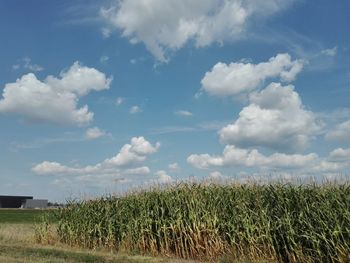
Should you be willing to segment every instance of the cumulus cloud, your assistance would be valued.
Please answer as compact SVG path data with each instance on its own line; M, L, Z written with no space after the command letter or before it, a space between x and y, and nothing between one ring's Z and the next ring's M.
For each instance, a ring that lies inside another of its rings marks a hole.
M136 114L142 112L141 108L138 106L133 106L129 109L129 113L132 114Z
M290 82L294 80L299 72L302 70L303 64L303 60L292 60L290 54L279 54L274 57L271 57L268 62L263 62L256 64L241 62L236 62L228 64L220 62L213 67L211 71L207 72L201 81L202 89L212 95L224 97L227 96L235 96L243 93L247 93L254 90L268 79L277 78L284 82Z
M54 88L58 91L64 92L65 91L71 92L81 96L87 95L90 91L99 91L103 90L108 89L111 82L113 78L107 78L105 74L99 71L94 68L90 68L82 65L78 62L74 62L72 66L66 71L62 71L60 74L60 79L50 75L46 78L45 82L50 86Z
M350 120L348 120L339 124L333 129L326 134L325 137L328 140L341 141L346 142L350 142Z
M44 161L36 165L32 169L33 172L39 175L57 175L61 176L68 175L92 176L107 175L111 176L134 175L145 175L150 173L150 169L146 166L137 166L146 160L148 156L158 151L161 144L157 143L153 145L143 137L132 137L130 144L126 144L122 147L117 155L102 162L95 165L90 165L83 167L71 167L63 165L57 162Z
M105 165L112 166L123 167L132 165L141 162L145 161L147 156L156 152L157 152L161 144L158 142L154 146L149 142L142 137L133 137L130 144L125 144L121 149L119 153L115 156L113 158L107 159L104 162Z
M111 26L116 28L122 32L122 36L128 38L133 45L142 42L158 61L165 62L168 60L168 51L175 51L181 48L192 39L196 47L204 47L216 42L221 44L226 41L232 41L240 38L244 33L246 27L250 19L254 17L263 17L277 12L283 9L295 1L267 0L264 1L254 0L243 1L239 0L203 0L199 1L185 0L148 0L144 1L134 0L121 0L116 2L118 3L110 8L105 8L101 10L101 14Z
M261 91L250 94L249 98L250 104L242 109L237 120L232 124L226 126L219 131L220 139L224 143L237 145L241 147L256 146L262 146L282 151L298 151L302 150L307 146L311 136L315 134L320 128L312 112L305 109L298 94L292 85L289 85L284 87L277 83L273 83Z
M223 174L222 176L222 173L218 171L214 171L210 173L207 179L215 181L219 181L226 178Z
M194 115L190 112L185 110L177 110L179 111L175 111L174 114L180 116L187 117L191 117Z
M323 161L322 161L317 165L314 167L313 167L312 171L317 172L335 172L339 171L343 169L349 165L348 163L338 162L333 162L325 160Z
M187 162L197 169L211 169L233 167L241 169L241 173L246 173L247 168L253 169L254 173L260 174L261 180L274 174L274 177L285 180L285 177L279 178L282 175L288 175L289 179L287 180L293 179L294 172L297 178L318 177L322 176L333 179L338 175L350 167L350 149L337 148L332 151L325 157L320 157L314 153L304 154L294 154L274 153L270 155L265 155L261 153L256 149L245 149L239 148L233 145L227 145L224 149L222 155L198 154L192 154L187 158ZM214 172L210 174L209 178L220 178L220 172Z
M62 175L63 174L76 173L80 173L79 169L75 168L71 168L63 165L57 162L53 162L45 161L33 167L32 170L33 171L38 174L40 175L49 174L58 174Z
M93 127L88 129L87 129L85 134L85 138L89 140L93 140L101 137L109 135L109 134L102 130L97 127Z
M168 167L170 171L175 171L173 172L180 170L180 168L179 164L175 162L176 163L172 163L168 165Z
M293 154L290 155L282 153L275 153L271 155L267 156L263 155L256 149L251 150L238 148L233 145L227 145L224 149L223 154L218 156L206 154L192 154L187 158L187 162L193 166L200 169L206 169L214 167L230 167L234 166L249 167L257 167L280 168L284 168L293 169L305 167L318 158L316 154L312 153L307 155Z
M338 148L329 153L329 157L328 157L330 161L337 162L343 162L350 161L350 149L349 149Z
M14 113L22 116L32 121L57 123L58 124L78 125L79 126L89 124L93 119L93 113L89 111L87 105L78 108L79 98L86 95L92 91L100 91L109 88L112 78L107 78L105 74L93 68L86 67L76 62L67 70L61 72L59 78L50 75L42 82L32 73L24 75L13 83L6 84L0 102L0 113Z
M336 148L338 149L335 149L329 153L328 157L323 160L317 165L313 168L314 171L319 172L337 172L345 168L350 166L350 149Z
M167 172L163 170L160 170L155 173L155 174L157 177L156 182L162 184L167 184L172 182L173 180L171 176L167 174Z

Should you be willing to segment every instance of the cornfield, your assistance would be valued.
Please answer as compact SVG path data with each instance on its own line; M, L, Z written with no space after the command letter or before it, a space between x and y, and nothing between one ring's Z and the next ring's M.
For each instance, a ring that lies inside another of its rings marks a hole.
M262 260L282 262L350 262L350 184L299 185L287 184L273 184L267 185L249 184L245 185L231 184L215 184L207 185L195 184L180 184L172 187L158 188L130 193L124 196L103 198L87 201L71 202L67 207L57 210L56 215L58 221L57 230L60 241L71 245L91 248L104 247L136 253L213 261L224 255L233 260L239 259Z

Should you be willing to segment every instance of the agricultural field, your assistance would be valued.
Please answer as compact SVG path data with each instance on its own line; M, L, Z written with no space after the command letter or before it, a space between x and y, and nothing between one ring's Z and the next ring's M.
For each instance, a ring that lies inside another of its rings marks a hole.
M31 224L35 222L38 222L43 214L48 212L47 210L33 209L0 209L0 223L27 223Z
M222 263L243 262L350 262L350 184L300 185L276 184L270 185L180 184L175 186L158 188L130 193L123 196L113 196L70 203L65 208L49 210L0 210L0 262L133 262L137 263L146 262L158 263L163 262L181 263L196 262L218 262Z
M58 210L55 216L57 221L54 228L60 242L73 247L96 249L104 248L113 251L205 261L235 262L247 260L255 262L350 262L350 184L298 185L285 185L281 184L265 185L215 185L181 184L176 186L131 193L121 197L112 197L83 201L69 204L66 208ZM49 241L45 237L51 235L50 224L43 224L39 232L38 241L44 243Z
M129 256L121 253L115 254L102 249L92 251L88 249L82 249L74 248L57 243L54 235L51 236L50 244L38 244L36 241L36 223L40 221L40 217L49 211L41 210L7 209L0 209L0 262L13 263L44 263L48 262L53 263L61 263L65 262L72 263L156 263L174 262L172 263L182 263L186 261L177 260L169 261L168 259L160 258L136 256ZM52 220L48 221L53 224Z

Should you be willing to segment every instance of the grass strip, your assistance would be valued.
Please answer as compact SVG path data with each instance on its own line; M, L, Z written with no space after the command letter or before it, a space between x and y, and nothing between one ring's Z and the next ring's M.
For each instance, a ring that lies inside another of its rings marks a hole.
M32 223L37 222L40 220L41 216L51 211L46 210L26 209L0 209L0 223Z
M124 255L119 255L107 254L103 256L101 255L97 255L87 252L82 252L70 251L62 249L54 248L47 248L19 246L8 245L0 244L0 258L5 262L49 262L54 263L58 262L79 263L153 263L158 263L173 262L165 259L159 259L147 257L135 257Z

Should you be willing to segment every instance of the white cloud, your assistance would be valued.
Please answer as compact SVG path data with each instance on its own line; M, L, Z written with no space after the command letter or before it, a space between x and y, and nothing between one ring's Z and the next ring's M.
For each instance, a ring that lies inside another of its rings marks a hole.
M87 129L85 134L85 138L89 140L93 140L101 137L106 136L109 134L102 130L101 130L97 127L94 127Z
M320 163L320 165L315 167L315 170L319 170L325 172L337 172L341 170L350 166L350 148L346 149L341 148L337 148L330 152L327 158Z
M213 67L211 71L207 72L201 81L202 87L205 91L212 95L219 96L235 96L243 93L247 93L254 90L268 79L277 77L285 82L290 82L294 80L303 67L303 61L299 60L292 60L289 54L279 54L274 57L271 57L268 62L264 62L256 64L242 62L226 64L219 62Z
M337 148L331 152L330 153L328 158L330 161L337 162L341 162L350 161L350 149Z
M194 115L191 113L191 112L183 110L178 110L180 111L175 111L174 114L179 116L190 117Z
M350 119L346 121L339 124L333 129L326 134L325 137L328 140L341 141L346 142L350 142Z
M128 175L146 175L150 173L151 172L149 168L150 167L144 166L135 168L127 169L126 169L124 173Z
M36 72L44 70L45 69L41 66L36 64L32 64L30 58L26 57L25 59L24 57L24 64L23 66L24 68L29 70L33 72Z
M160 144L158 141L155 145L156 146L151 145L151 143L144 139L144 137L140 136L142 137L133 137L131 141L131 150L136 153L141 155L145 155L152 154L158 151Z
M343 169L349 165L350 164L346 163L333 162L325 160L326 161L321 161L319 164L314 167L313 167L312 171L317 172L335 172L339 171Z
M55 162L53 162L45 161L33 167L32 170L33 171L38 174L40 175L47 174L60 174L60 175L64 174L75 173L79 173L79 170L74 168L70 168L60 164L61 163Z
M313 171L326 173L324 172L338 172L344 169L345 168L350 166L350 149L337 148L330 152L327 158L323 159L319 164L313 167Z
M225 179L225 176L221 175L223 174L218 171L214 171L210 173L208 177L209 180L219 181L220 180Z
M103 90L108 89L111 82L113 78L107 78L105 74L99 71L94 68L90 68L85 66L82 66L79 62L75 62L67 71L63 71L59 74L61 78L57 78L50 75L46 78L45 82L56 90L62 92L66 91L74 93L80 96L88 95L87 94L92 91L99 91Z
M115 104L118 106L122 104L125 100L123 97L119 97L115 100Z
M167 57L169 51L175 51L181 48L192 39L197 47L204 47L216 42L221 44L226 41L232 41L238 39L243 35L250 18L261 16L267 16L277 12L284 8L294 1L268 0L263 1L257 0L250 0L246 1L236 0L203 0L199 1L185 0L147 0L143 1L135 0L119 0L115 5L108 9L102 9L101 14L111 26L121 30L122 36L128 38L132 44L142 42L158 61L165 62L169 59Z
M237 120L233 123L219 130L220 140L225 143L232 144L242 147L253 146L262 146L283 151L298 151L303 149L307 146L310 139L321 127L316 121L314 115L311 111L305 110L298 93L294 91L294 87L290 85L284 87L277 83L273 83L261 91L250 94L249 100L250 104L242 109Z
M108 28L102 28L101 30L102 36L105 40L106 39L110 37L112 33L112 31Z
M156 183L157 182L161 184L167 184L172 182L173 180L171 176L166 173L166 171L162 170L160 170L155 173L155 174L157 177Z
M270 175L274 175L269 179L288 179L283 175L287 175L289 181L294 178L321 177L321 176L329 178L330 174L335 179L334 175L339 175L350 167L350 149L337 148L329 153L327 157L320 157L314 153L304 154L294 154L274 153L268 156L261 153L256 149L250 149L252 150L238 148L233 145L227 145L224 149L222 155L196 154L192 154L187 158L187 162L197 169L211 169L228 167L241 169L241 173L246 173L247 169L255 169L253 173L260 174L261 179L268 179ZM214 172L208 177L220 177L220 173ZM281 174L284 178L279 178Z
M33 172L39 175L54 175L63 176L67 175L74 176L90 176L94 178L100 176L119 177L125 175L145 175L150 173L150 169L146 166L137 166L146 160L148 155L153 154L158 151L160 144L156 143L154 146L142 137L133 137L130 144L125 144L121 149L117 155L109 159L105 159L104 161L95 165L90 165L83 167L71 167L63 165L57 162L44 161L36 165L32 169Z
M87 104L78 109L79 98L86 95L92 91L100 91L109 88L112 78L107 78L105 74L93 68L82 66L79 62L75 62L67 71L62 71L59 78L50 75L43 81L38 80L36 76L32 73L24 75L13 83L6 84L2 94L3 98L0 101L0 113L14 113L23 116L28 119L33 121L48 122L62 124L80 125L85 125L89 123L93 120L93 113L89 112Z
M125 144L117 155L110 159L105 159L104 164L111 166L117 166L119 167L132 165L146 160L147 155L157 152L160 146L159 142L154 146L149 143L144 137L133 137L131 140L131 144Z
M138 106L132 106L129 111L130 114L134 114L142 112L141 108Z
M334 48L322 50L321 53L328 56L334 57L337 53L337 47L332 47Z
M134 65L141 62L145 61L147 59L143 56L141 56L139 57L130 59L130 61L129 62Z
M168 165L168 167L170 171L175 171L173 172L180 170L180 168L179 164L175 162L176 163L172 163Z
M214 167L231 167L235 166L248 167L256 167L279 168L286 168L291 169L302 168L309 165L313 161L317 160L318 156L313 153L305 155L295 154L290 155L282 153L275 153L269 156L266 156L262 154L256 149L249 150L245 149L241 149L236 147L232 145L227 145L224 150L222 156L214 156L207 154L192 154L187 158L187 162L193 166L200 169L206 169Z
M45 69L41 66L37 64L33 64L31 63L31 59L28 57L26 57L19 61L19 64L16 64L12 66L13 71L14 70L17 70L21 68L28 71L33 72L38 72L43 70Z

